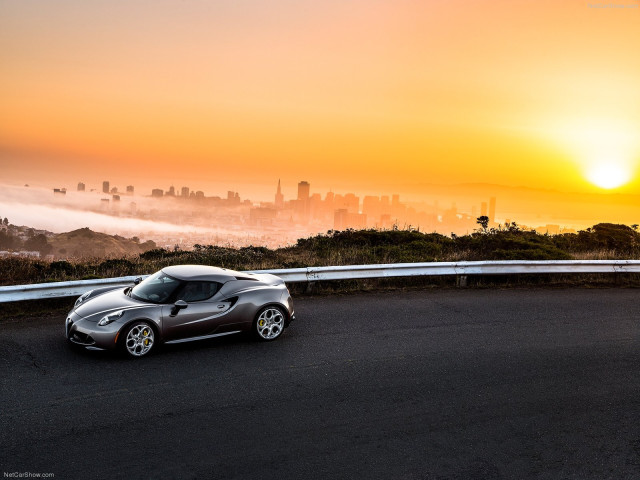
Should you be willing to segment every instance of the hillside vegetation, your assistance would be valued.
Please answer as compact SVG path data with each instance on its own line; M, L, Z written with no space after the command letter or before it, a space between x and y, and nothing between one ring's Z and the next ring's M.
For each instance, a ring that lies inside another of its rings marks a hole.
M114 236L93 231L88 228L83 228L73 231L54 235L48 239L49 243L52 247L52 253L57 256L67 256L75 258L98 257L122 257L139 254L156 247L155 242L149 241L141 244L132 239L128 239L117 235Z
M542 235L532 231L523 231L514 222L496 229L482 229L470 235L449 237L434 233L424 233L414 230L360 230L330 231L325 234L298 240L293 246L273 250L262 247L228 248L224 247L196 245L192 251L179 250L153 249L137 254L117 258L76 261L47 261L25 258L0 258L0 283L6 285L149 274L165 266L179 264L205 264L240 270L359 264L478 260L633 259L640 259L640 233L625 225L602 223L576 234Z
M65 258L118 258L140 254L157 246L152 240L141 243L137 237L128 239L118 235L110 235L93 231L88 228L83 228L68 232L58 234L42 230L37 230L24 226L16 226L8 223L6 217L0 225L0 250L7 253L20 252L38 252L41 257L51 256L56 259Z

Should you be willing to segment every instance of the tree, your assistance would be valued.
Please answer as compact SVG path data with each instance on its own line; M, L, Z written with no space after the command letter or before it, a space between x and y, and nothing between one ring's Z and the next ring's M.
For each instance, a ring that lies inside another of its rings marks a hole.
M31 251L38 251L42 255L46 255L51 252L53 247L49 244L45 235L43 234L39 234L25 241L24 246L25 249Z
M4 225L7 225L8 227L9 223L8 219L6 216L3 221Z
M482 216L478 217L476 223L480 225L482 229L483 232L486 233L488 228L489 218L488 216Z
M505 222L505 224L506 230L510 232L520 232L521 230L520 226L514 221L515 222L509 222L511 223Z
M5 231L0 231L0 249L14 249L19 247L19 242L17 238L11 235L4 232Z

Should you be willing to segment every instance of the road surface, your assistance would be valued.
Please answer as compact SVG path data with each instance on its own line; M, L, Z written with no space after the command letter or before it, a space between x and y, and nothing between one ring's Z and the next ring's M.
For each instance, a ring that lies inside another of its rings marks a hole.
M56 479L150 478L327 479L611 478L640 478L640 291L632 289L438 289L305 297L295 299L297 319L277 342L263 344L239 336L165 347L146 359L130 360L103 352L79 352L69 349L63 337L63 317L57 316L0 322L0 473L53 473Z

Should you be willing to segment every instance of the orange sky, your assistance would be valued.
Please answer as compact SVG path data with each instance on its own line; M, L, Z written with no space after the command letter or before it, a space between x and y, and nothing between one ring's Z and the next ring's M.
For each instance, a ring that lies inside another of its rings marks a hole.
M481 182L575 191L599 191L585 178L587 170L607 176L607 165L616 164L633 176L640 161L640 1L605 2L537 0L472 1L383 0L271 0L154 0L105 1L101 0L0 0L0 161L5 181L53 183L72 188L76 181L98 182L104 179L147 185L155 182L164 187L185 182L205 190L210 183L248 192L246 184L268 183L270 191L279 177L290 184L306 178L321 192L330 188L420 194L422 185ZM640 185L637 176L616 191L636 193Z

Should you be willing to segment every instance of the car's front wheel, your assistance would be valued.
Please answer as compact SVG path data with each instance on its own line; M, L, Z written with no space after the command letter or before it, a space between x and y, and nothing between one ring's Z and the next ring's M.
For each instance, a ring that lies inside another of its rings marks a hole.
M280 336L284 329L285 315L282 309L276 306L267 306L259 312L254 323L254 333L257 338L262 341L270 341L274 340Z
M153 348L155 340L155 336L153 328L146 321L136 321L127 327L123 333L122 348L129 356L137 358L147 355Z

